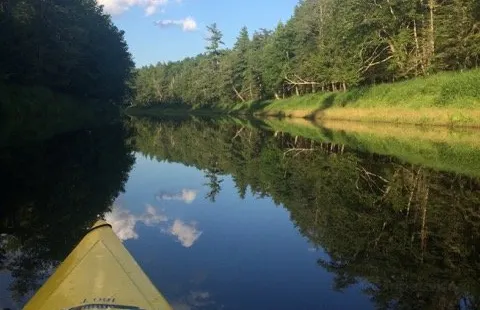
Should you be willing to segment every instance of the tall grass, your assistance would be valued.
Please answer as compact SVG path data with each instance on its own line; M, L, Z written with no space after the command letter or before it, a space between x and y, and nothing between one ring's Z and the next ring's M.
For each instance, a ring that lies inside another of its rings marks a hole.
M405 81L388 84L383 84L353 89L347 92L314 94L301 97L293 97L289 99L274 101L265 110L279 109L328 108L348 107L365 108L390 107L415 108L437 107L480 108L480 70L471 70L464 72L446 72L435 74L431 76L413 79Z
M473 70L465 72L444 72L427 77L414 79L390 84L385 84L353 89L346 92L313 94L270 102L253 113L261 116L278 116L360 121L401 123L431 125L466 126L480 126L480 70Z

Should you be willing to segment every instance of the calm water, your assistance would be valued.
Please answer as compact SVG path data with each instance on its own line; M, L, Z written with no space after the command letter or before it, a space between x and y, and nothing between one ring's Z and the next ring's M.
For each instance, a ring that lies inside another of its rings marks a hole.
M1 199L2 243L0 255L0 307L19 308L71 250L99 214L111 223L116 233L157 287L176 309L477 309L480 304L480 201L479 141L470 134L462 134L461 138L421 141L407 137L395 139L371 134L354 134L322 128L308 128L285 123L277 124L231 120L158 121L132 118L127 123L61 135L47 141L1 149L2 174L7 181Z

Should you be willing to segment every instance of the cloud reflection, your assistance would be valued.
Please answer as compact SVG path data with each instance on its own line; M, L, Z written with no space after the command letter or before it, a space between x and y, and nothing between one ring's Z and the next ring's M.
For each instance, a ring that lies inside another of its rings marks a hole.
M163 222L167 222L168 218L163 214L158 214L156 209L150 205L146 205L145 211L142 215L138 216L131 214L131 211L123 209L121 206L115 205L111 212L105 214L105 220L111 225L113 230L118 237L123 241L134 239L138 239L138 235L135 230L136 224L140 222L148 226L154 226L159 224Z
M180 219L176 219L172 221L164 214L151 205L146 204L145 211L140 215L135 215L131 213L131 211L124 208L121 205L115 204L111 211L104 215L105 221L111 225L114 232L122 241L131 240L131 239L135 240L139 238L136 227L139 222L151 227L156 226L160 228L160 231L168 235L175 237L182 246L186 248L192 247L202 234L203 232L198 229L196 222L186 223Z
M171 194L172 193L160 193L156 195L156 197L157 201L174 200L178 201L182 201L187 204L189 204L193 203L197 196L198 192L198 191L190 189L181 189L183 190L179 193L175 193Z
M204 291L191 291L188 295L184 297L177 301L172 302L172 308L175 310L191 310L209 308L216 303L211 299L211 293Z
M176 237L183 247L189 248L193 246L194 244L202 234L203 232L198 230L196 227L196 223L192 223L188 224L182 221L177 219L169 229L169 233Z

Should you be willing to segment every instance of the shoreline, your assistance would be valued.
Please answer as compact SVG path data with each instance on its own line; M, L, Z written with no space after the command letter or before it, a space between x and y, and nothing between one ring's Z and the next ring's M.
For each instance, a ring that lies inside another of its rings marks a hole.
M480 129L480 109L438 108L409 109L405 108L336 108L319 113L311 110L286 110L254 111L242 110L238 111L194 109L189 110L185 109L163 109L156 107L151 108L130 108L125 111L126 114L131 116L170 117L202 116L209 117L226 116L253 117L262 119L267 118L308 120L318 122L336 121L357 123L424 126L441 127L470 128Z
M290 118L302 118L321 121L332 120L402 124L425 125L456 127L480 127L480 69L461 72L442 72L428 76L393 83L389 83L353 88L344 92L328 92L308 94L275 100L265 100L237 103L217 103L198 105L167 103L145 106L135 106L126 110L127 114L138 115L165 115L189 115L208 116L221 115Z
M199 105L194 105L167 103L145 106L135 106L127 109L126 113L131 115L168 116L190 115L197 116L213 116L220 115L289 118L300 118L321 121L349 121L362 122L457 127L471 127L480 128L480 69L463 72L444 72L425 77L385 84L353 88L345 92L328 92L308 94L275 100L265 100L237 103L218 103Z

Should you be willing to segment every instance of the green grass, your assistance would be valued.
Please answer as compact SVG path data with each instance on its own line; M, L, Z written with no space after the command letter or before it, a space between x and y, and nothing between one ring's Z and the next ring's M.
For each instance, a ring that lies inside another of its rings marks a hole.
M470 108L480 108L480 70L472 70L465 72L446 72L440 73L424 78L418 78L400 82L353 89L344 93L332 93L316 94L275 101L268 105L264 110L282 110L316 108L350 107L361 108L396 107L408 108L443 107Z
M471 126L480 127L480 69L463 72L443 72L426 77L413 79L394 83L355 88L345 92L308 94L303 96L296 96L285 99L229 104L219 104L200 108L157 105L149 108L136 108L136 113L149 114L189 114L208 115L223 114L310 118L317 119L337 119L359 121L421 124L426 125Z

